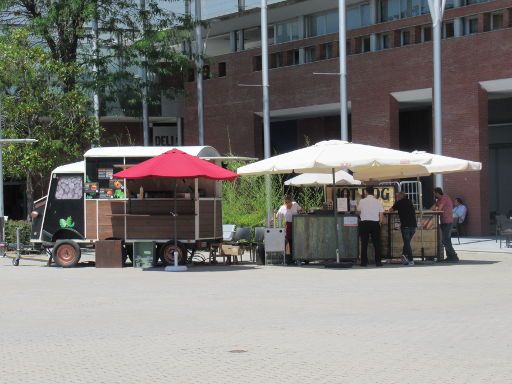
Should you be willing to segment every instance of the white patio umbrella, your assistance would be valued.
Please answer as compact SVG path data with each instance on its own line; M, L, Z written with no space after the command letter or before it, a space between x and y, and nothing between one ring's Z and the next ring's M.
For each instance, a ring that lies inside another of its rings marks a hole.
M352 143L336 140L318 142L315 145L272 157L238 168L237 173L241 175L257 175L291 173L332 173L332 183L335 184L335 171L349 169L354 172L372 169L401 167L426 161L424 157L418 154L414 155L408 152L401 151L368 145ZM334 227L337 234L337 212L335 194L335 188L333 188ZM336 259L338 265L340 261L338 236L335 236L336 246Z
M414 156L419 156L423 162L422 164L410 164L394 167L374 169L369 168L356 172L355 175L359 180L385 180L416 177L427 176L431 174L440 174L473 171L479 171L483 168L481 163L457 158L433 154L422 151L415 151L411 153Z
M269 158L241 167L236 171L241 175L256 175L290 173L331 173L335 171L350 169L354 173L372 169L377 170L381 168L399 168L428 161L425 156L397 150L336 140L318 142L314 145Z
M328 185L333 184L332 175L325 173L304 173L285 181L284 185L291 186L301 186L322 187ZM360 185L362 181L355 180L353 176L348 173L344 171L339 171L335 173L335 185Z
M386 180L417 177L419 182L419 177L434 174L440 174L461 172L474 171L479 171L483 168L481 163L457 158L428 153L423 151L413 151L411 154L419 157L425 161L421 164L410 164L402 166L376 169L366 169L356 173L356 175L359 179L369 181ZM423 218L422 192L420 187L419 205L420 209L420 222ZM421 247L423 253L423 227L420 227Z

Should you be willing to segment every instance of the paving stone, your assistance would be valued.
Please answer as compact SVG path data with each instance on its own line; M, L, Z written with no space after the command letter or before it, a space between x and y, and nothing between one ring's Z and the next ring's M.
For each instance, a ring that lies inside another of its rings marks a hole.
M458 252L463 262L457 265L419 264L414 267L388 266L381 268L334 270L314 266L294 267L258 267L249 264L192 268L183 274L125 268L121 270L86 267L62 269L24 260L16 268L6 259L0 259L0 382L5 384L88 383L306 383L508 383L512 376L512 299L512 255L504 253Z

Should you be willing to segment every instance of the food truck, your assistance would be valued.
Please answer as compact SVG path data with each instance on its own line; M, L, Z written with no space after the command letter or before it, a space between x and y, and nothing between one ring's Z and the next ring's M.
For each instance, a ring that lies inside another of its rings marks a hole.
M128 257L132 256L134 244L138 242L154 242L157 257L165 264L172 264L174 260L174 250L178 251L180 263L186 262L187 253L222 239L221 182L208 179L159 179L153 178L133 180L113 178L114 173L171 150L175 147L104 147L89 149L84 155L84 161L58 167L52 172L47 195L34 203L31 242L42 243L53 248L52 257L57 265L70 268L79 262L82 248L93 248L98 240L122 240ZM211 146L185 146L178 149L191 155L215 162L226 160ZM174 224L177 232L177 250L174 241Z

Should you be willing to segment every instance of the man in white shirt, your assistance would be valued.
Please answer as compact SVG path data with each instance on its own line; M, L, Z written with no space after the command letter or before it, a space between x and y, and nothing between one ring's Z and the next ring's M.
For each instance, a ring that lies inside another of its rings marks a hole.
M294 201L290 195L286 195L284 200L284 204L281 206L277 212L277 216L278 222L283 223L286 229L286 240L289 246L290 254L286 256L287 264L291 264L293 261L292 252L293 220L293 216L301 212L302 208Z
M360 221L359 229L361 240L361 266L365 267L368 264L367 249L370 236L375 250L375 262L377 267L382 266L381 257L380 225L383 221L384 215L383 216L384 210L382 203L374 197L374 188L370 186L366 188L367 196L359 201L358 208L360 215L361 223Z

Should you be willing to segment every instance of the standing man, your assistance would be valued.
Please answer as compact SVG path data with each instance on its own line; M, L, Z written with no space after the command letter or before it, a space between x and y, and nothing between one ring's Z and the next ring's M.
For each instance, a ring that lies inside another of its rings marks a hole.
M434 195L437 200L435 204L433 205L432 210L437 211L442 211L441 220L442 243L446 252L446 257L445 262L456 263L460 260L459 259L452 245L451 238L451 232L453 224L453 206L452 201L448 195L444 194L442 189L437 186L434 190Z
M359 229L361 240L361 266L366 267L368 263L367 250L370 235L375 251L375 263L377 267L382 266L381 257L380 225L383 221L384 214L383 216L384 209L382 203L374 197L374 188L371 186L366 187L367 196L359 201L358 208L360 215L361 223L360 221Z
M285 224L286 242L288 243L290 254L286 256L286 264L293 264L293 252L292 247L293 237L293 216L303 211L299 204L294 201L290 195L286 195L284 199L284 203L277 212L277 217L278 221Z
M396 201L390 210L390 212L397 211L400 221L401 233L403 241L402 262L405 265L412 266L414 265L412 249L410 243L415 233L417 227L416 212L412 203L408 198L406 194L402 192L398 192L396 195Z

